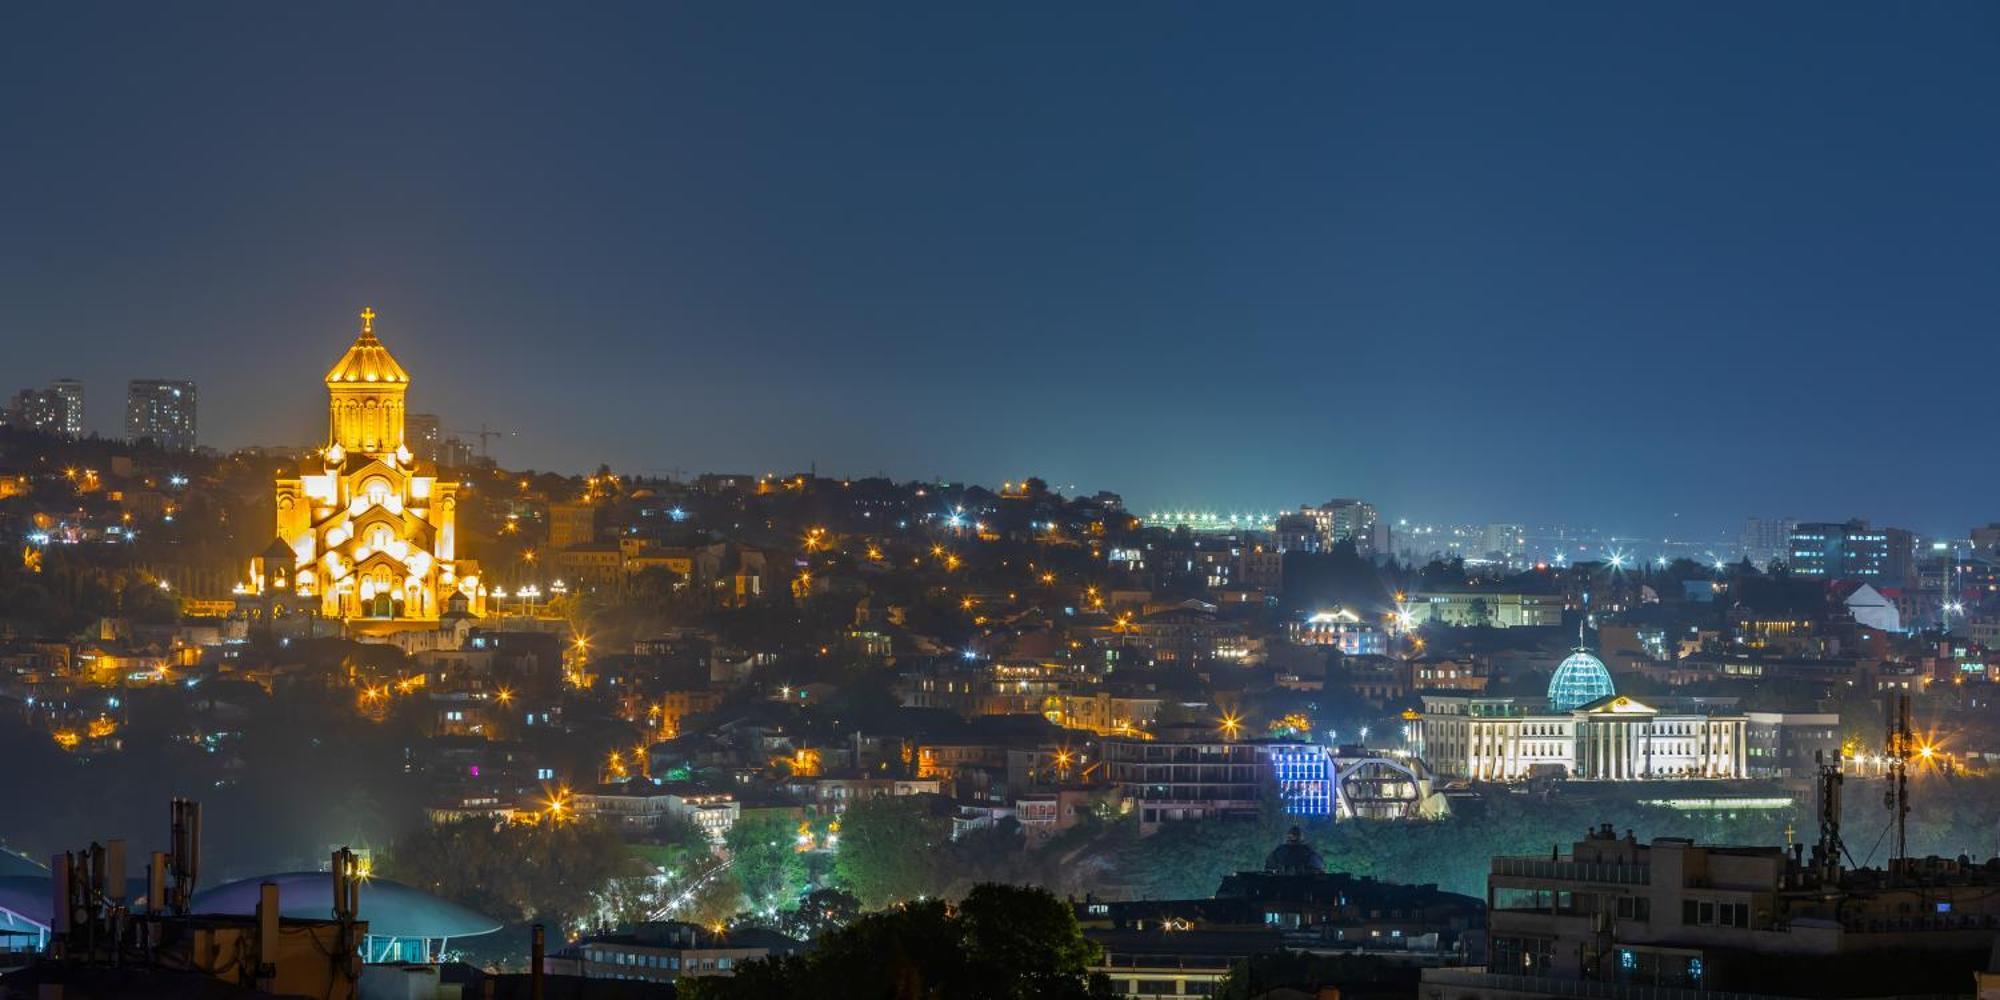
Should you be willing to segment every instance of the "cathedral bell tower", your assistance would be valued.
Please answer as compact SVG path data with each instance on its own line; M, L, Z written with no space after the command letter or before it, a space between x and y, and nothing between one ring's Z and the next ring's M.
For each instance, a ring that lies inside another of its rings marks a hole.
M350 453L370 455L392 454L404 445L405 396L409 386L409 376L376 337L371 325L376 313L370 307L360 314L364 326L355 342L328 373L325 380L330 396L328 442Z

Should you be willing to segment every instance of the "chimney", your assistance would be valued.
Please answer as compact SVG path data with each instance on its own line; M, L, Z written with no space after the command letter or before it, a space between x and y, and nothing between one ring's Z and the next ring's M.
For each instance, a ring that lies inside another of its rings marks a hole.
M279 886L273 882L266 881L259 885L259 900L256 908L258 965L255 972L259 990L269 991L274 988L279 954L280 914Z
M543 924L537 923L532 926L531 947L531 977L530 1000L544 1000L545 929Z

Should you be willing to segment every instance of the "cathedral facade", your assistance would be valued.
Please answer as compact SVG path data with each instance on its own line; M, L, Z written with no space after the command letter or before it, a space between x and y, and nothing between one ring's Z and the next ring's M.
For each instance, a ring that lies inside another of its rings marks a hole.
M405 401L411 378L372 332L373 310L363 310L360 336L325 376L329 397L327 445L302 461L297 474L276 480L276 540L253 569L253 587L262 594L290 594L293 607L356 624L436 621L449 610L481 615L485 599L477 562L460 558L456 523L459 483L441 479L433 463L416 459L404 441Z

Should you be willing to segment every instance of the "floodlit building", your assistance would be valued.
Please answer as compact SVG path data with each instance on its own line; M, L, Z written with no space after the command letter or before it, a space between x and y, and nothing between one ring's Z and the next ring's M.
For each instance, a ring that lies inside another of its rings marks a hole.
M1407 604L1410 628L1434 623L1458 626L1486 625L1499 628L1520 627L1549 627L1562 625L1565 601L1561 594L1544 594L1467 589L1454 591L1432 591L1413 593Z
M1387 650L1387 636L1371 622L1350 609L1337 607L1315 612L1286 622L1286 632L1292 642L1300 645L1337 647L1342 654L1349 656L1383 655Z
M1712 714L1696 710L1666 711L1617 693L1607 670L1595 656L1580 648L1563 661L1552 677L1546 701L1538 704L1513 698L1426 694L1414 730L1417 753L1439 777L1492 781L1511 781L1542 777L1612 780L1746 777L1748 766L1748 719L1741 715Z
M1130 738L1107 738L1102 745L1107 779L1135 806L1143 833L1151 833L1164 823L1182 820L1254 815L1259 807L1266 770L1257 744L1230 740L1213 730L1189 726L1163 730L1156 739Z
M1435 790L1430 772L1420 759L1374 752L1358 746L1282 745L1263 745L1261 749L1287 814L1332 817L1338 820L1406 820L1443 818L1450 811L1445 797Z
M483 615L486 595L476 562L459 558L457 529L458 483L440 479L432 463L416 458L405 442L404 405L411 378L372 332L373 310L363 310L361 334L324 378L330 396L328 445L302 461L299 473L276 481L276 540L293 553L288 566L269 551L253 572L250 589L257 594L288 593L323 616L357 623L431 622L443 615L453 594L464 596L470 614Z
M128 439L135 442L150 441L166 451L191 452L196 446L196 387L194 382L185 380L136 379L129 382L125 424Z

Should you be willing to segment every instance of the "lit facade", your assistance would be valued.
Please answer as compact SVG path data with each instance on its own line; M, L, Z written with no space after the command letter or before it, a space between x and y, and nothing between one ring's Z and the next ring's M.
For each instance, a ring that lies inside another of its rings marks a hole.
M438 478L434 464L413 455L405 440L405 397L411 380L372 331L373 310L365 310L361 334L325 377L330 399L327 446L303 461L299 473L276 481L277 540L294 553L289 578L266 558L253 578L253 590L289 592L324 616L349 621L436 621L456 594L464 597L469 614L483 614L485 594L476 562L459 557L456 523L459 484Z
M1445 798L1434 790L1431 777L1420 760L1378 754L1364 750L1348 756L1338 749L1319 745L1259 744L1277 785L1284 811L1290 815L1331 816L1341 821L1357 819L1382 820L1436 819L1450 812Z
M1748 721L1745 716L1665 712L1626 696L1612 695L1566 712L1530 711L1510 698L1427 695L1415 731L1416 752L1439 777L1502 782L1544 777L1616 781L1658 779L1732 779L1748 777Z
M1281 550L1320 552L1330 551L1341 542L1351 542L1360 557L1369 558L1387 551L1386 525L1381 522L1376 508L1368 502L1349 498L1338 498L1316 507L1301 507L1297 513L1280 516L1275 527Z
M1107 779L1140 814L1140 831L1148 835L1167 822L1256 815L1262 801L1263 783L1270 776L1257 744L1233 741L1189 726L1189 731L1164 735L1160 739L1114 738L1102 742Z
M1789 537L1789 568L1794 575L1825 579L1853 579L1896 586L1906 585L1914 577L1914 536L1907 530L1891 528L1871 528L1866 520L1851 520L1845 523L1811 522L1796 524Z
M1473 590L1421 592L1412 595L1407 607L1410 617L1408 628L1434 623L1459 626L1485 625L1500 628L1521 627L1551 627L1561 625L1565 609L1565 598L1560 595Z

